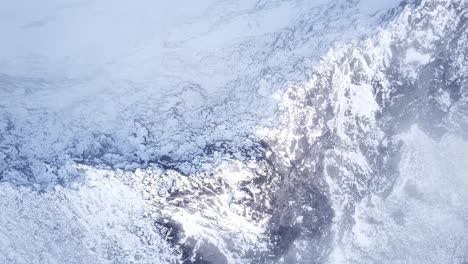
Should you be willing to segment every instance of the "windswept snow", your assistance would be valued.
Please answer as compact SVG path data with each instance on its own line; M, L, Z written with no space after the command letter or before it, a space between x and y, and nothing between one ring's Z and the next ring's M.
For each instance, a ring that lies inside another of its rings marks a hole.
M402 158L400 162L400 176L396 181L391 194L387 197L380 197L372 194L367 196L357 205L354 217L355 224L352 229L348 231L342 244L333 251L331 263L348 263L352 262L369 263L429 263L435 261L442 263L465 263L468 259L468 228L466 224L468 219L467 196L468 180L467 174L468 168L468 142L457 136L451 135L444 136L440 141L433 140L415 125L411 130L401 135L405 145L402 151Z
M154 230L151 222L144 218L145 204L141 194L132 189L112 172L97 170L83 166L75 166L75 173L87 175L83 182L64 187L58 185L53 189L46 192L37 192L28 187L16 186L6 182L0 183L0 207L2 211L0 219L0 263L16 263L20 264L39 263L169 263L176 259L168 245Z
M463 263L468 261L467 216L468 124L467 2L463 0L436 1L304 0L217 1L213 0L168 2L144 0L136 3L120 0L59 1L51 0L32 2L21 0L0 4L0 34L5 37L0 48L0 263L316 263Z

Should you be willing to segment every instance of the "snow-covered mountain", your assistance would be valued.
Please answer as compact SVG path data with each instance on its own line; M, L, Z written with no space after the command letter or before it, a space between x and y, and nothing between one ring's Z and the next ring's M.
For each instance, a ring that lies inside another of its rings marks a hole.
M0 4L0 32L3 36L0 55L0 263L413 263L464 263L468 261L468 100L468 4L467 0L421 1L321 0L195 1L96 1L50 0L33 2L21 0Z

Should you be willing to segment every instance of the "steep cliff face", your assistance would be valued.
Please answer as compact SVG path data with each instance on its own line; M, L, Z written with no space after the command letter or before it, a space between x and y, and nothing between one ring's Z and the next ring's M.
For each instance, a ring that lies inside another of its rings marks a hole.
M281 219L271 229L286 226L298 229L297 240L292 243L293 253L311 251L315 259L322 255L312 250L324 245L323 238L327 237L332 244L346 247L350 256L352 250L361 250L348 245L356 238L353 229L356 225L356 204L368 203L365 208L372 207L371 198L383 201L393 193L393 187L400 174L402 153L406 153L406 141L401 139L401 135L415 125L435 140L448 133L466 139L467 124L466 119L466 71L467 31L465 2L444 2L422 1L405 5L391 23L375 36L334 49L325 56L319 66L313 68L308 82L291 86L284 97L283 103L286 110L281 118L283 122L279 129L267 132L272 134L276 167L285 178L276 194L297 206L276 207L277 210L271 219ZM346 262L388 262L394 259L404 262L405 256L390 249L387 253L382 247L380 253L389 255L355 254L368 257L368 259L340 259ZM312 193L311 189L317 189L326 198L306 200L298 199ZM377 230L381 224L392 219L379 218L379 222L370 218L363 221ZM451 245L440 251L446 261L451 252ZM316 200L314 215L303 209L313 204ZM461 244L466 245L466 237L453 234ZM462 257L464 248L458 248L457 257ZM418 260L413 253L411 260L424 262L425 257ZM285 263L297 261L284 258ZM453 217L463 222L464 217ZM304 263L310 262L310 258L305 258ZM416 156L413 162L418 162Z
M442 263L462 263L468 259L467 196L463 190L468 187L466 141L468 134L468 3L462 0L424 1L389 1L386 5L365 1L267 1L230 3L205 1L189 12L177 14L181 20L164 18L158 21L150 15L156 4L145 2L134 11L141 15L137 20L122 2L109 9L113 15L132 22L116 32L106 19L95 21L98 34L108 24L110 37L126 41L93 58L89 47L99 47L99 36L90 34L82 46L60 40L65 49L52 54L31 48L7 47L18 53L16 57L1 53L0 98L0 207L5 213L0 218L0 262L11 263L322 263L425 263L435 259ZM90 11L99 13L106 4L90 2L58 8L53 4L43 7L51 16L22 26L33 33L11 31L26 39L45 32L59 32L57 26L76 28L65 14L73 9L77 18ZM165 22L154 30L145 24ZM134 38L130 45L123 32ZM60 57L74 50L68 59ZM65 65L58 71L56 63Z

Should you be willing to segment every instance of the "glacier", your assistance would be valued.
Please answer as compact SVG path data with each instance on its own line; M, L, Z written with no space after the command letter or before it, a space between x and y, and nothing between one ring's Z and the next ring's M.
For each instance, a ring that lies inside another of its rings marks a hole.
M181 1L174 3L164 1L50 0L35 2L22 0L0 4L0 32L3 36L0 55L0 263L359 263L468 263L468 112L468 2L464 0L413 0L409 1L333 0Z

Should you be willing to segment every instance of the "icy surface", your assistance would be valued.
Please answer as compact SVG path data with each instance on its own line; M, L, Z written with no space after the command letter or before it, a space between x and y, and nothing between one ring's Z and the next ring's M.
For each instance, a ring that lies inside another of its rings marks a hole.
M86 181L80 184L74 184L65 188L58 186L45 193L39 193L26 187L16 187L4 182L0 184L0 205L2 209L0 237L0 263L7 263L168 263L175 260L167 244L154 231L150 222L143 218L144 204L141 195L110 173L78 166L77 172L86 174Z
M361 0L265 1L137 1L64 1L52 0L33 2L21 0L0 4L0 35L5 36L0 47L0 263L403 263L463 263L468 261L468 208L467 183L468 137L468 3L464 0L436 1Z

